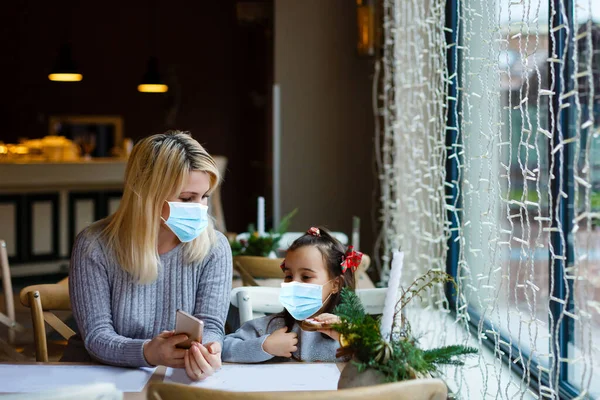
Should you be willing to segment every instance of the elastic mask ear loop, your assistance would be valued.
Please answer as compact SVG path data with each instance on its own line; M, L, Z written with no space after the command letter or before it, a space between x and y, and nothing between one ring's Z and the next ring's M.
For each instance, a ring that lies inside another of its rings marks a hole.
M334 278L329 281L328 283L333 281L337 281L340 278L344 279L343 278L340 274L340 276ZM329 296L327 297L329 297L334 294L340 293L341 290L339 288L335 293L332 291L331 291ZM333 286L332 289L333 291Z
M169 202L166 200L164 200L164 203L168 203L167 204L169 208L169 214L170 216L170 211L171 211ZM166 226L167 220L164 219L162 215L160 217L161 219L164 223Z
M323 302L321 308L316 312L318 312L325 308L331 298L334 293L330 291L329 295L326 298ZM338 278L334 278L324 284L323 286L324 286L333 281L337 279Z

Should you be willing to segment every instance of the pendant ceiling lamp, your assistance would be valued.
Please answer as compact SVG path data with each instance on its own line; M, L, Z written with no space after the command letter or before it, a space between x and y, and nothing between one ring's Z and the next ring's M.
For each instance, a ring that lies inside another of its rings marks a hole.
M155 56L150 56L147 63L147 68L138 87L138 92L149 93L164 93L168 91L168 87L161 78L158 66L158 58ZM150 47L153 53L156 54L157 45L156 34L157 24L156 13L157 11L155 1L150 4L151 21L150 32Z
M168 86L164 84L160 76L158 65L158 59L155 57L150 57L147 64L147 68L144 74L141 82L138 86L138 91L148 93L163 93L168 91Z
M61 13L63 19L62 28L62 41L58 52L58 56L54 65L48 77L48 80L60 82L80 82L83 78L82 74L78 71L77 66L72 56L72 47L70 42L72 35L73 8L72 4L68 4L66 8L68 8Z
M82 80L83 78L82 74L78 72L76 65L72 57L72 52L70 44L63 44L60 49L56 62L48 77L50 81L69 82L77 82Z

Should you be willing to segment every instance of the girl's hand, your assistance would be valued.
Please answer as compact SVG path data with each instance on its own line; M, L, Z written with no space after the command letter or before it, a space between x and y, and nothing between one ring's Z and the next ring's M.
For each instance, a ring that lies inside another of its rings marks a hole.
M221 366L221 345L217 342L213 342L209 343L205 346L199 343L194 341L190 349L185 352L184 363L186 373L191 380L196 381L201 381L214 374Z
M327 313L324 313L312 318L314 320L318 322L322 325L327 326L327 328L322 329L318 329L316 331L327 335L333 339L339 341L340 334L329 326L341 323L341 319L336 315Z
M264 351L274 356L290 358L293 352L297 351L298 335L293 332L287 332L287 328L285 327L275 331L267 337L263 344Z
M152 366L162 365L174 368L184 368L184 362L185 350L177 348L176 345L187 340L188 339L187 335L181 334L175 336L174 331L164 331L148 342L145 343L143 347L143 354L147 362Z

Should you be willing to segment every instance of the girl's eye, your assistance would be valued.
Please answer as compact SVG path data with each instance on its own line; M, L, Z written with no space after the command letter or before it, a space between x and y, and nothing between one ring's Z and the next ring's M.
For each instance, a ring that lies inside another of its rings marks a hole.
M309 280L313 278L309 276L308 276L303 276L302 279L305 280Z
M183 202L188 202L192 200L191 196L190 198L181 198L179 199Z
M290 281L292 280L292 276L285 276L284 280L286 281Z

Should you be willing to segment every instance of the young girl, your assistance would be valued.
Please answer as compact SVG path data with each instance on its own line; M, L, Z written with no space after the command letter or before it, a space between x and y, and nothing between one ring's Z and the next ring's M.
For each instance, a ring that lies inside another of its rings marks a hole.
M362 255L351 248L346 252L343 245L325 229L311 228L306 234L299 238L291 245L281 266L285 276L279 298L285 310L280 313L249 321L234 333L225 337L222 357L224 362L256 363L271 360L278 362L290 360L313 362L319 361L332 362L336 361L336 351L339 347L339 334L328 327L340 319L331 313L340 302L340 290L346 286L354 290L355 282L354 273L360 262Z

